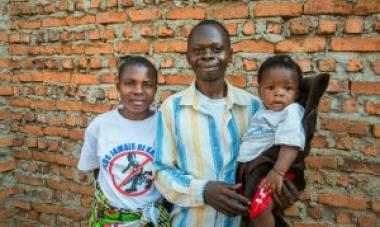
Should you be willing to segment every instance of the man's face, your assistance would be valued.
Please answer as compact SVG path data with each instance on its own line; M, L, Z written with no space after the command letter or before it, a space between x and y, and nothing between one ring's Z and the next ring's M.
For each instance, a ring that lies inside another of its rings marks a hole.
M196 75L196 79L199 83L200 81L207 82L212 82L220 80L224 80L225 72L232 53L231 49L228 43L228 37L217 26L211 25L202 25L194 29L196 29L192 34L188 42L187 59L188 62L192 68Z

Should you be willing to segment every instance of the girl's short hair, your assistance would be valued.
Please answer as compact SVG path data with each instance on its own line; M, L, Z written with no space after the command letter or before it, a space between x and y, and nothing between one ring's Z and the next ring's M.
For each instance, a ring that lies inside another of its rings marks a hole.
M271 68L275 68L278 67L287 69L292 70L296 73L297 77L298 86L300 86L303 77L301 68L300 67L289 55L284 54L282 55L278 55L271 57L270 57L263 62L258 71L257 80L259 84L260 84L263 75L265 71Z
M145 57L139 56L123 56L118 58L118 79L120 80L121 75L123 71L126 67L134 65L143 66L149 68L153 74L155 80L157 80L157 70L153 64L147 59Z

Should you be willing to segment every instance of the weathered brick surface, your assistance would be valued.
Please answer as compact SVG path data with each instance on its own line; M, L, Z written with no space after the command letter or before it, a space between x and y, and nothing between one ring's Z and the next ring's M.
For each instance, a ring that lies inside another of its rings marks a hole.
M378 188L380 178L379 146L380 132L380 54L380 4L379 0L313 0L275 1L263 0L253 1L243 0L239 1L119 0L57 0L51 1L5 0L0 3L0 218L0 226L86 226L94 191L92 173L80 173L76 168L85 129L94 116L116 107L118 101L115 86L117 58L125 54L135 54L147 56L159 68L157 103L161 102L170 95L188 86L195 79L184 57L187 49L186 40L192 27L202 19L217 19L225 25L232 38L233 58L227 73L227 81L246 90L257 92L256 71L267 56L280 53L288 53L299 63L305 76L313 76L321 72L331 73L330 84L318 107L320 112L317 132L311 143L312 150L305 163L307 185L298 202L285 211L290 226L301 227L349 226L380 226L380 196Z

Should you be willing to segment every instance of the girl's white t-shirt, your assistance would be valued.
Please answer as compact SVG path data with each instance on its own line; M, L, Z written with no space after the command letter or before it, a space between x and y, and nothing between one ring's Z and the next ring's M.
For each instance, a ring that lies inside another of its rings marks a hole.
M122 208L133 210L144 207L147 204L155 201L161 197L154 185L152 169L153 156L155 151L154 147L157 113L146 119L133 121L125 118L116 109L97 116L90 124L85 132L85 138L78 165L78 169L85 171L99 168L98 182L101 189L112 206Z

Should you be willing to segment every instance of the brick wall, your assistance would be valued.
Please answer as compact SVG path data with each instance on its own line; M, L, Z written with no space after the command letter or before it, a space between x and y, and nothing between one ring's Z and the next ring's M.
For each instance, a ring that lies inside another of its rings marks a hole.
M93 193L91 174L80 173L75 167L82 142L84 130L93 117L112 108L118 102L114 86L116 57L125 54L143 54L153 60L160 71L157 104L169 95L186 87L194 78L186 62L186 39L192 26L205 18L218 19L224 23L232 37L234 56L233 61L228 70L228 79L235 85L256 93L255 77L258 66L267 57L277 53L289 53L301 65L305 75L312 76L320 72L329 72L332 76L331 84L320 105L319 130L313 142L313 149L307 161L307 173L308 185L299 202L285 212L289 220L295 227L351 226L371 226L380 225L380 161L379 156L380 116L380 0L366 0L223 1L101 0L61 0L55 1L33 0L2 0L0 4L0 170L0 225L39 226L85 225Z

